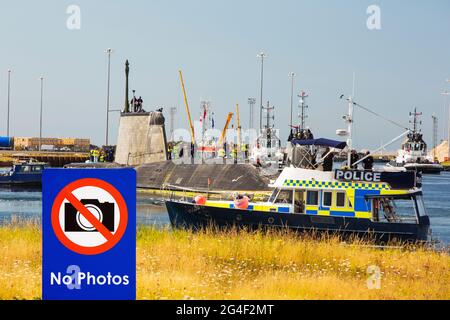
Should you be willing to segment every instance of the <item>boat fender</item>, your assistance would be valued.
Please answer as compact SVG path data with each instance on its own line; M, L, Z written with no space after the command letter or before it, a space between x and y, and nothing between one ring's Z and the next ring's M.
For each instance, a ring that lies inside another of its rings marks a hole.
M247 196L243 196L239 195L235 198L234 203L235 208L243 210L245 210L248 208L249 204L249 199Z
M194 197L195 204L200 205L205 205L206 203L206 197L202 195L198 195Z

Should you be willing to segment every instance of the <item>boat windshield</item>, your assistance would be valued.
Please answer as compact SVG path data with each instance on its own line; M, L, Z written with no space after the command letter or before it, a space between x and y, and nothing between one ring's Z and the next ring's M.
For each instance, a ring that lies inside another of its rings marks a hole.
M398 196L384 196L370 197L366 199L366 204L368 208L368 211L372 211L372 220L379 222L395 222L399 223L404 222L417 222L419 216L426 214L421 195L417 195L409 194L410 195Z
M268 201L271 203L275 203L274 202L280 190L279 188L275 188Z

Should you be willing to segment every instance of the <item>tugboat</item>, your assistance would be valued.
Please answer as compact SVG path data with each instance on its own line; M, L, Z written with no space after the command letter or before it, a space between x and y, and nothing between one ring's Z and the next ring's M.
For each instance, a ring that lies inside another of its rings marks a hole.
M418 118L423 114L418 112L416 108L413 113L409 113L413 118L413 120L409 122L413 124L413 129L408 133L407 138L402 145L401 149L398 152L394 165L398 167L403 167L407 170L411 170L421 172L424 174L440 174L444 169L442 165L435 162L432 156L427 155L427 145L423 139L423 135L418 127L421 123Z
M430 229L430 222L422 199L421 174L414 171L389 172L385 171L364 171L341 169L329 172L295 167L285 167L274 183L269 185L274 191L267 202L252 203L248 197L241 195L237 196L234 201L211 201L199 195L192 202L182 201L165 201L170 219L173 228L180 228L198 230L212 226L220 228L231 228L236 227L251 230L262 228L287 229L297 232L322 232L347 236L369 237L379 243L394 241L406 242L427 241ZM330 142L329 147L345 148L346 142L337 143L327 139L321 139L322 144Z
M41 183L42 173L45 168L48 167L48 163L29 161L23 162L14 164L10 171L0 172L0 185L22 185L26 186L33 185L40 185Z
M250 163L261 168L264 172L265 175L275 175L280 173L283 166L283 161L284 155L281 146L281 141L277 135L274 125L275 116L274 115L275 106L271 106L269 102L267 102L267 106L262 108L265 112L266 123L256 141L256 144L251 151L249 159Z

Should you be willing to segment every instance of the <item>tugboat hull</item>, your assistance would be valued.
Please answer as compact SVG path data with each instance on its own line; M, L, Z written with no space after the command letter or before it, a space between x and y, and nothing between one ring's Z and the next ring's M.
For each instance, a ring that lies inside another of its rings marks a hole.
M305 232L337 234L346 237L355 236L372 239L379 243L386 243L392 241L408 242L427 241L429 232L429 218L425 215L418 224L408 223L394 223L374 222L369 219L365 219L348 217L326 216L253 211L200 206L188 203L166 201L166 205L170 219L173 228L200 230L212 226L220 229L237 228L244 228L248 230L267 229L290 230L296 232Z

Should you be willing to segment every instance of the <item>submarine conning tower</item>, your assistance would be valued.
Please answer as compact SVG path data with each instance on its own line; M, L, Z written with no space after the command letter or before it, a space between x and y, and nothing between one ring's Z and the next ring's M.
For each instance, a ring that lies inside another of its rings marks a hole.
M120 117L117 143L115 160L118 164L135 166L147 163L163 161L167 159L167 143L165 129L165 119L162 112L162 108L156 111L146 112L143 107L143 101L140 97L136 98L133 90L133 97L130 102L128 95L129 91L128 81L129 71L129 63L127 59L125 66L125 105Z

